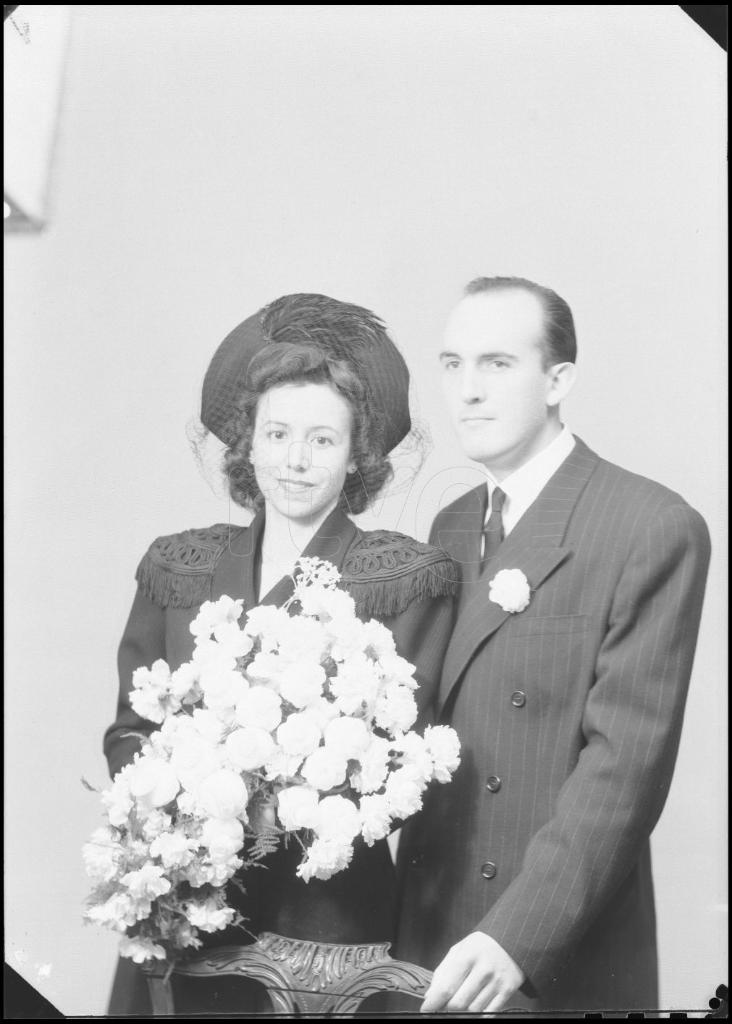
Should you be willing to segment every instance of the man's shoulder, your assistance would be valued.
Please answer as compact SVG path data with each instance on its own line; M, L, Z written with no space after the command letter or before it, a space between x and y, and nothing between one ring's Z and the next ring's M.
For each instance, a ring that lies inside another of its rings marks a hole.
M399 532L379 529L359 532L345 559L342 569L342 582L356 599L361 611L373 615L393 615L403 611L415 600L454 595L458 577L457 566L446 552L430 544L419 542L412 537Z
M638 528L642 529L656 522L660 524L671 519L686 523L693 528L706 530L706 525L702 516L681 494L656 480L625 468L599 456L596 469L588 483L587 496L591 501L600 498L622 512Z
M220 523L202 528L190 528L176 533L159 536L151 543L140 562L136 572L136 579L142 592L155 603L163 607L188 607L205 600L208 593L208 583L223 552L229 543L233 533L240 534L247 527L240 527L227 523Z

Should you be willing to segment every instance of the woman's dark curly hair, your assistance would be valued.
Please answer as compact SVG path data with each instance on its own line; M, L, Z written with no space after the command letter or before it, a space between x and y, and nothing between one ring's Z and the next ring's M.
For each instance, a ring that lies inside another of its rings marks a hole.
M250 362L246 384L237 403L237 414L232 426L233 439L224 456L224 467L233 501L247 508L257 511L265 501L258 487L250 457L258 403L262 395L271 388L283 385L328 384L349 403L352 414L351 455L357 470L347 475L339 503L340 508L353 514L363 512L393 474L391 464L384 452L383 425L370 408L365 387L350 362L336 357L317 345L304 339L267 344Z

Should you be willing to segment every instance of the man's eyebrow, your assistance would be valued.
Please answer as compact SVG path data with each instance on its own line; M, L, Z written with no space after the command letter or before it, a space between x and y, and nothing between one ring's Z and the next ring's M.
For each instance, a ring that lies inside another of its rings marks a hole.
M438 356L440 360L448 358L460 358L457 353L446 351L441 351Z

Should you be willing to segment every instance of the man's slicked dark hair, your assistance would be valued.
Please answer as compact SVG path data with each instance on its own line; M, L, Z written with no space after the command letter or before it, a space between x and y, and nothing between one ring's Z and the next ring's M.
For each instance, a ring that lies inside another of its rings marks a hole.
M576 363L577 349L575 329L571 309L564 299L552 290L527 279L516 277L479 277L471 281L465 288L465 295L472 295L504 290L523 290L535 295L542 305L544 312L545 333L542 344L544 368L563 362Z

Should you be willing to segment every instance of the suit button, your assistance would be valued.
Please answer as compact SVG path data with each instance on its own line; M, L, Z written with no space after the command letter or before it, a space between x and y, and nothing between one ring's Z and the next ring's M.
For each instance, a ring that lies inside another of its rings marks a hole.
M486 788L492 793L496 793L500 790L502 783L501 778L495 775L488 776L486 783Z
M491 862L487 862L482 865L481 869L481 873L484 878L488 880L493 879L497 873L497 869L495 863Z
M423 853L420 852L415 854L411 857L410 862L411 866L416 867L420 866L422 862L424 857Z
M518 690L511 693L511 703L514 707L519 708L524 706L526 702L526 694L522 691Z

